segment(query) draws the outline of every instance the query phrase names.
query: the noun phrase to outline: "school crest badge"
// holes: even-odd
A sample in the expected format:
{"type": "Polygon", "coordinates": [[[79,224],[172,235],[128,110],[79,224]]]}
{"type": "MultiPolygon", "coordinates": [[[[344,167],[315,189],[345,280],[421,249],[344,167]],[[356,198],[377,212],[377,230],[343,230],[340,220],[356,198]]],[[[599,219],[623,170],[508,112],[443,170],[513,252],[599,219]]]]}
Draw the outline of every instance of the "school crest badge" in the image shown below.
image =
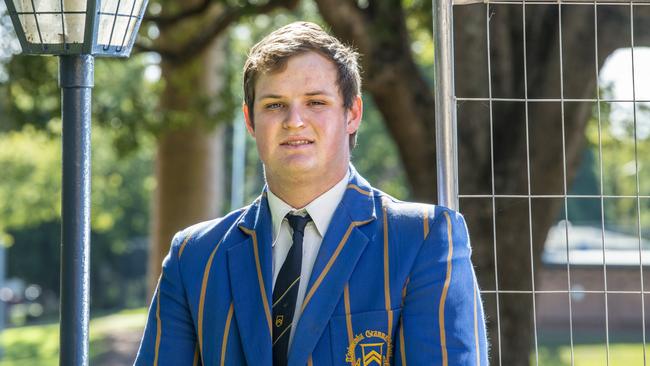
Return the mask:
{"type": "Polygon", "coordinates": [[[392,344],[390,336],[383,332],[374,330],[367,330],[364,332],[356,335],[351,342],[348,348],[346,356],[346,362],[353,366],[390,366],[390,361],[392,353],[392,344]]]}

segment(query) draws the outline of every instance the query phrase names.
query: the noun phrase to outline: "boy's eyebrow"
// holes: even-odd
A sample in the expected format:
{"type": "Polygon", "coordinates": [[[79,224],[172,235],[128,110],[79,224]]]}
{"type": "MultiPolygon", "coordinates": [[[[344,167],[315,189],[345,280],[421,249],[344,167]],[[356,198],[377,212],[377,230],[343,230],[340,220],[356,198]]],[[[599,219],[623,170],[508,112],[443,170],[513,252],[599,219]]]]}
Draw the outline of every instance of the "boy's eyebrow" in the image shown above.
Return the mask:
{"type": "MultiPolygon", "coordinates": [[[[332,96],[329,92],[321,90],[318,90],[314,91],[308,92],[303,95],[307,96],[314,96],[319,95],[332,96]]],[[[275,94],[264,94],[259,97],[259,100],[266,99],[281,99],[284,97],[283,96],[275,94]]]]}
{"type": "Polygon", "coordinates": [[[326,92],[328,91],[317,90],[315,91],[314,91],[306,93],[304,94],[307,96],[323,95],[330,96],[330,93],[326,92]]]}
{"type": "Polygon", "coordinates": [[[261,96],[260,95],[259,99],[281,99],[282,97],[283,96],[272,94],[266,94],[261,96]]]}

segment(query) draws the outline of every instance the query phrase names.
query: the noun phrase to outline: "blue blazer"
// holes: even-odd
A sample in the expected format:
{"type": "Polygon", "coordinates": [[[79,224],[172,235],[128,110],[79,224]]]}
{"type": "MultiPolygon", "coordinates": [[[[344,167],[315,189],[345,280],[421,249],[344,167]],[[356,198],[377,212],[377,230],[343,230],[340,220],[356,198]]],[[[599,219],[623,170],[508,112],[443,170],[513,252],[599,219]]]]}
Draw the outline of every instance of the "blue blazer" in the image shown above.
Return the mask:
{"type": "MultiPolygon", "coordinates": [[[[351,167],[350,182],[325,235],[313,269],[288,358],[289,365],[350,365],[354,366],[421,365],[487,365],[487,344],[481,299],[470,257],[471,252],[466,225],[461,214],[440,206],[401,202],[372,187],[351,167]]],[[[135,365],[272,365],[272,330],[274,323],[270,307],[272,296],[272,223],[265,190],[254,203],[222,218],[197,224],[178,233],[163,264],[163,270],[149,312],[148,320],[135,365]]]]}

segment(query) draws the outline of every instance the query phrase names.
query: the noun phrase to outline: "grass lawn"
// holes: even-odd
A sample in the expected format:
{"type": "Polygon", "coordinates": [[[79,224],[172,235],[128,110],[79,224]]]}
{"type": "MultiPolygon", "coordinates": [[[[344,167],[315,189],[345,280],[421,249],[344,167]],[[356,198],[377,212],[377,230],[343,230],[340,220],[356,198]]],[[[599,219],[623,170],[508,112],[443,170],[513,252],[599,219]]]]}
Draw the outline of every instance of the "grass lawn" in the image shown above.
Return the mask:
{"type": "MultiPolygon", "coordinates": [[[[3,350],[3,355],[0,366],[58,366],[59,336],[59,323],[29,326],[7,329],[0,336],[0,344],[3,350]]],[[[111,314],[94,318],[90,322],[90,349],[91,365],[93,357],[106,351],[107,345],[105,341],[108,334],[127,329],[143,329],[146,319],[146,308],[131,310],[126,310],[111,314]]]]}
{"type": "MultiPolygon", "coordinates": [[[[58,366],[58,352],[59,330],[58,323],[47,324],[6,329],[0,337],[0,343],[4,351],[4,356],[0,362],[0,366],[58,366]]],[[[90,356],[92,365],[94,357],[107,351],[109,346],[106,340],[108,335],[127,329],[143,329],[146,318],[146,308],[127,310],[112,314],[93,318],[90,323],[90,356]]],[[[610,343],[609,365],[619,365],[630,366],[643,365],[643,345],[639,343],[610,343]]],[[[575,344],[573,354],[574,366],[605,366],[607,357],[605,344],[575,344]]],[[[571,366],[571,350],[569,346],[548,344],[539,346],[539,366],[571,366]]],[[[535,355],[531,354],[531,365],[536,365],[535,355]]]]}
{"type": "MultiPolygon", "coordinates": [[[[629,366],[644,365],[643,352],[643,343],[610,343],[609,352],[609,365],[620,365],[629,366]]],[[[603,366],[607,365],[607,354],[605,344],[579,344],[574,346],[573,359],[573,366],[603,366]]],[[[539,366],[571,366],[571,351],[570,346],[566,345],[560,346],[542,346],[539,350],[539,366]]],[[[534,353],[531,357],[531,365],[536,365],[534,353]]]]}

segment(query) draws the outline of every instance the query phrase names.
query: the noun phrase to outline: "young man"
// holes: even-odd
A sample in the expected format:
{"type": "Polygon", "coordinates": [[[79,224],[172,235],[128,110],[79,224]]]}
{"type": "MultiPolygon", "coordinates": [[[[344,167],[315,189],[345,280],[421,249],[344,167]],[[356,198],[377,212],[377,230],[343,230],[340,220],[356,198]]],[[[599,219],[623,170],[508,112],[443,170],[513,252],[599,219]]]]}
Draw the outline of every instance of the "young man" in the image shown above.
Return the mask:
{"type": "Polygon", "coordinates": [[[379,365],[487,365],[486,338],[481,300],[470,258],[470,244],[462,215],[443,207],[398,201],[369,185],[350,164],[350,153],[363,114],[356,53],[312,23],[296,22],[276,30],[252,48],[244,69],[244,114],[248,132],[254,137],[264,166],[267,185],[253,203],[222,218],[195,225],[176,234],[153,300],[136,365],[379,365]]]}

